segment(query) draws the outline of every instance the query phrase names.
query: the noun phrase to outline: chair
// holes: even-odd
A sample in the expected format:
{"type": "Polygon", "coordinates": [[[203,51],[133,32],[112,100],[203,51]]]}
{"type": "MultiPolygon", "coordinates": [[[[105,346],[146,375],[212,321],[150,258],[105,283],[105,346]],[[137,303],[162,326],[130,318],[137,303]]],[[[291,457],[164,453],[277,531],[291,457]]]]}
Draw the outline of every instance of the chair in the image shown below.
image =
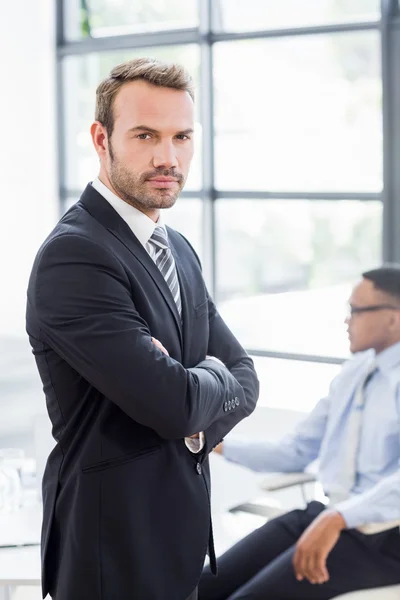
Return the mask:
{"type": "MultiPolygon", "coordinates": [[[[295,472],[293,473],[275,473],[268,476],[261,482],[260,487],[263,492],[270,493],[299,486],[305,506],[308,501],[306,491],[306,485],[316,483],[316,477],[314,473],[310,472],[295,472]]],[[[286,511],[271,501],[270,497],[266,496],[264,502],[246,502],[231,508],[229,512],[236,512],[240,511],[259,515],[268,518],[272,518],[286,511]]]]}

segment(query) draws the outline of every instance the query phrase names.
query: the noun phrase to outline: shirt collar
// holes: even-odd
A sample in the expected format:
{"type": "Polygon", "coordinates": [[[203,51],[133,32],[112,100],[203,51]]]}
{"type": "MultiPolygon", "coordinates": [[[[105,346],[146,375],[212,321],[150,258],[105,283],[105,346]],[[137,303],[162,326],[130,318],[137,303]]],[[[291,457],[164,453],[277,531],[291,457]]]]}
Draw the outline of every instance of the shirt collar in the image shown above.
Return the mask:
{"type": "Polygon", "coordinates": [[[94,189],[104,197],[119,215],[127,224],[130,228],[141,244],[145,247],[150,238],[153,234],[156,226],[162,227],[166,233],[165,225],[162,220],[161,212],[157,223],[140,211],[123,200],[112,191],[97,177],[91,184],[94,189]]]}
{"type": "Polygon", "coordinates": [[[387,348],[378,354],[376,356],[376,363],[379,369],[383,372],[388,371],[396,366],[400,363],[400,342],[399,342],[387,348]]]}

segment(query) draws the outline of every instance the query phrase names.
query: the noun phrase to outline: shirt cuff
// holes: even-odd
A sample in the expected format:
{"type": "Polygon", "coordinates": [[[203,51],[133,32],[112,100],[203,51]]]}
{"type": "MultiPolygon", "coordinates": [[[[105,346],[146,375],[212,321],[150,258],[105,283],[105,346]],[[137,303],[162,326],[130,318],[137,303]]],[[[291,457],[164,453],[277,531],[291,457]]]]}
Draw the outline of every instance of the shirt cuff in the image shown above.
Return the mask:
{"type": "Polygon", "coordinates": [[[197,438],[186,437],[185,439],[185,443],[187,447],[192,453],[196,454],[200,452],[203,448],[205,443],[205,437],[204,432],[199,432],[199,437],[197,438]]]}
{"type": "Polygon", "coordinates": [[[376,515],[367,514],[371,511],[365,503],[360,504],[360,498],[354,495],[353,497],[333,505],[332,508],[340,513],[345,520],[347,528],[352,529],[376,520],[376,515]]]}

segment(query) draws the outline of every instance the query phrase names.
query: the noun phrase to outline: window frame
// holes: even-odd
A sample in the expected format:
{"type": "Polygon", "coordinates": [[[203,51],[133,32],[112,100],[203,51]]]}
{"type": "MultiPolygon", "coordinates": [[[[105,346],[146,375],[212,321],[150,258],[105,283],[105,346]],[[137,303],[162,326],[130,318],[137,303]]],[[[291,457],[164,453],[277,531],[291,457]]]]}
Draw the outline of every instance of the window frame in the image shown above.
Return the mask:
{"type": "MultiPolygon", "coordinates": [[[[203,205],[203,265],[205,277],[211,292],[214,296],[218,275],[216,263],[216,227],[215,202],[220,199],[268,199],[346,200],[379,201],[383,202],[382,247],[383,261],[400,262],[400,237],[397,230],[400,223],[400,113],[400,79],[397,75],[400,71],[400,0],[381,0],[381,17],[378,21],[337,23],[323,25],[272,30],[240,32],[219,32],[213,29],[213,20],[218,17],[217,0],[198,0],[199,27],[193,28],[94,38],[88,36],[76,41],[67,41],[65,34],[65,12],[67,4],[64,0],[56,0],[56,59],[58,166],[60,215],[64,213],[68,198],[80,195],[81,191],[68,188],[66,180],[65,131],[65,106],[63,72],[63,60],[67,56],[134,48],[147,48],[153,46],[180,45],[194,43],[200,46],[200,86],[197,100],[200,104],[201,121],[203,133],[202,148],[202,189],[198,191],[183,191],[180,201],[187,202],[194,198],[200,198],[203,205]],[[215,189],[214,142],[213,45],[217,42],[297,36],[367,30],[378,31],[380,36],[382,85],[383,161],[383,187],[381,192],[374,193],[358,191],[329,192],[324,190],[308,192],[262,190],[256,191],[215,189]]],[[[320,356],[275,352],[271,349],[253,350],[249,348],[249,354],[260,356],[341,364],[343,357],[320,356]]]]}

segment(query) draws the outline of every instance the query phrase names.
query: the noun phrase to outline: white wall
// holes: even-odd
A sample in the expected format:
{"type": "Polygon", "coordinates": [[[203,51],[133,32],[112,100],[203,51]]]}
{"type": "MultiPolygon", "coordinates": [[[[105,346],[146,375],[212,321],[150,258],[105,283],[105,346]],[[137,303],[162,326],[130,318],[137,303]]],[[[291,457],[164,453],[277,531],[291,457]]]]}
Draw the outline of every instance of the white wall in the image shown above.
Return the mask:
{"type": "Polygon", "coordinates": [[[36,250],[49,232],[58,215],[57,198],[55,108],[55,53],[54,0],[20,0],[0,3],[0,128],[1,134],[0,157],[0,271],[2,280],[0,298],[0,336],[23,336],[25,329],[25,292],[31,266],[36,250]]]}

